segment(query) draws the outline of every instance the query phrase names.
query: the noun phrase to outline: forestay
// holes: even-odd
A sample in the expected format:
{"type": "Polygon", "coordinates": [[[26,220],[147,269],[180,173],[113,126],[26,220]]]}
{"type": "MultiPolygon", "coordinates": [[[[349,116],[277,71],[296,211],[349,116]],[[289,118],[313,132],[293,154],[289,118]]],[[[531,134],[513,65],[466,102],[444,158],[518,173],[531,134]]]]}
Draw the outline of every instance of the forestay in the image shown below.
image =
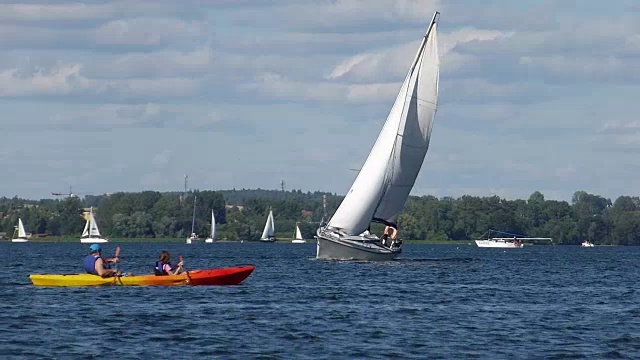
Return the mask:
{"type": "Polygon", "coordinates": [[[338,229],[349,235],[359,234],[366,230],[372,220],[393,223],[395,217],[402,209],[418,175],[428,149],[432,126],[437,104],[439,73],[439,65],[436,23],[437,12],[421,44],[388,117],[368,157],[347,194],[328,224],[330,228],[338,229]]]}

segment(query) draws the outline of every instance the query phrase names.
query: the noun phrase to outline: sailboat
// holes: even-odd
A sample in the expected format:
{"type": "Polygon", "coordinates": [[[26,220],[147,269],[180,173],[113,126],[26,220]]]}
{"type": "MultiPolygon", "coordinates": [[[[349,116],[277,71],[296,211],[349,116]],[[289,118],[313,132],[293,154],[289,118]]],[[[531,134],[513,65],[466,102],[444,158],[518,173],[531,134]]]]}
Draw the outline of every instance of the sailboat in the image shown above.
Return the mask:
{"type": "Polygon", "coordinates": [[[269,214],[267,218],[263,232],[261,236],[260,241],[267,242],[275,242],[275,235],[274,237],[275,232],[274,219],[272,210],[270,208],[269,214]]]}
{"type": "Polygon", "coordinates": [[[101,236],[97,223],[93,214],[93,209],[91,206],[90,212],[85,225],[80,241],[82,243],[107,243],[108,241],[107,239],[101,236]]]}
{"type": "Polygon", "coordinates": [[[439,13],[436,12],[420,45],[382,130],[350,189],[329,222],[317,229],[317,258],[324,259],[351,260],[391,260],[401,253],[401,242],[395,240],[388,243],[375,236],[364,234],[372,221],[396,228],[395,218],[402,209],[418,175],[428,149],[437,104],[439,73],[439,65],[436,22],[439,13]]]}
{"type": "Polygon", "coordinates": [[[16,227],[16,231],[14,232],[14,236],[16,235],[15,232],[17,232],[17,237],[14,237],[11,241],[11,242],[18,243],[22,243],[27,242],[29,241],[26,235],[26,232],[22,221],[20,217],[18,220],[18,224],[16,227]]]}
{"type": "Polygon", "coordinates": [[[306,243],[306,240],[303,239],[301,232],[297,223],[296,224],[296,228],[294,238],[292,241],[292,243],[306,243]]]}
{"type": "Polygon", "coordinates": [[[206,240],[205,238],[205,243],[213,243],[215,240],[215,234],[216,230],[215,219],[213,209],[211,211],[211,231],[210,235],[206,240]]]}
{"type": "Polygon", "coordinates": [[[197,197],[194,195],[193,211],[192,220],[191,234],[190,235],[186,240],[186,244],[192,244],[193,241],[195,241],[199,240],[199,238],[195,232],[195,223],[196,205],[196,201],[197,197]]]}

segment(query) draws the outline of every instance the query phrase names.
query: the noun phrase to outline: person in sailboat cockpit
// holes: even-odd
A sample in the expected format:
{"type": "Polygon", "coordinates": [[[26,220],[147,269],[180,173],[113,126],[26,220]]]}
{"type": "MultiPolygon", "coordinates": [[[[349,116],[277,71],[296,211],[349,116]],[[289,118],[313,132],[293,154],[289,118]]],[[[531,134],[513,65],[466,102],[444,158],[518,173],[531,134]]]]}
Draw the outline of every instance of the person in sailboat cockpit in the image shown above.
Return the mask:
{"type": "Polygon", "coordinates": [[[382,240],[383,245],[387,246],[391,246],[395,243],[397,235],[397,230],[395,226],[389,225],[387,225],[384,230],[381,240],[382,240]]]}

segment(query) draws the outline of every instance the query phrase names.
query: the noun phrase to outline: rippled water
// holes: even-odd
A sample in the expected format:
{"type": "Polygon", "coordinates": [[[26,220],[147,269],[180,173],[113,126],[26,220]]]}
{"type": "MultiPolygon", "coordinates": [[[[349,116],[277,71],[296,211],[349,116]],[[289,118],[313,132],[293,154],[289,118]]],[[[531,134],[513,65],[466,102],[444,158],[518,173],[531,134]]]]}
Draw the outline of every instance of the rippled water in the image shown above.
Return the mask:
{"type": "MultiPolygon", "coordinates": [[[[605,247],[533,246],[520,249],[480,249],[471,246],[425,245],[405,245],[403,257],[397,261],[381,263],[334,262],[314,260],[315,244],[224,243],[188,245],[176,243],[121,243],[121,269],[138,273],[150,272],[158,252],[167,248],[174,256],[183,255],[189,269],[255,264],[257,270],[239,287],[113,287],[91,288],[35,288],[29,284],[28,273],[79,273],[87,245],[76,243],[0,243],[0,254],[3,266],[0,276],[0,358],[86,358],[137,359],[141,358],[310,359],[335,358],[363,359],[388,358],[636,358],[640,357],[639,247],[605,247]]],[[[105,256],[113,253],[116,243],[104,244],[105,256]]]]}

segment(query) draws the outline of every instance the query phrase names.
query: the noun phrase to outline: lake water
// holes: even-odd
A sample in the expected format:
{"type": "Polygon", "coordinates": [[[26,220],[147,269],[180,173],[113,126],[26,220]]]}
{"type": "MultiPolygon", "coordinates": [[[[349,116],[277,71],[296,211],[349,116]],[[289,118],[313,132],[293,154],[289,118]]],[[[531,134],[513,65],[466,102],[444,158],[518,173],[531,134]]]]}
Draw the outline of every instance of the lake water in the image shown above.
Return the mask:
{"type": "Polygon", "coordinates": [[[338,262],[315,260],[315,244],[217,243],[213,244],[149,243],[110,243],[103,246],[105,256],[112,255],[116,245],[121,245],[121,270],[137,273],[150,272],[160,250],[168,249],[174,256],[183,255],[188,269],[255,264],[257,269],[242,285],[227,287],[146,287],[60,288],[34,288],[26,277],[31,273],[79,273],[88,245],[76,243],[0,243],[0,256],[3,266],[0,277],[0,359],[38,358],[181,359],[215,358],[234,359],[316,359],[560,358],[640,358],[640,247],[531,246],[520,249],[481,249],[471,246],[406,244],[401,260],[381,263],[338,262]]]}

